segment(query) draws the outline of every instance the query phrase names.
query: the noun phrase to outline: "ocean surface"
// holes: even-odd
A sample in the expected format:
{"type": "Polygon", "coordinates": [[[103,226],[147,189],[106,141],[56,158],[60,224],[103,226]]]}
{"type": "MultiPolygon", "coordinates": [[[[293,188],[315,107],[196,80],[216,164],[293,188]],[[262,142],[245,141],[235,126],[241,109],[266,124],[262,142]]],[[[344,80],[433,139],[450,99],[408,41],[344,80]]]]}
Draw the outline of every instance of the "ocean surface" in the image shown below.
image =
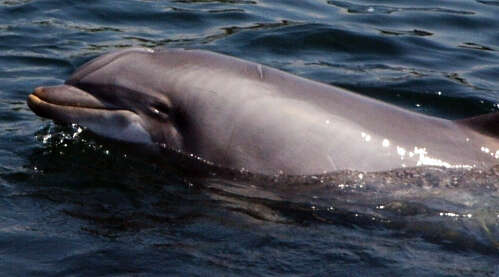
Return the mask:
{"type": "Polygon", "coordinates": [[[118,143],[104,140],[77,126],[59,126],[32,113],[26,105],[26,97],[36,86],[60,84],[82,63],[106,52],[130,46],[203,48],[269,65],[304,77],[339,86],[416,111],[445,118],[456,119],[499,110],[499,0],[410,1],[406,0],[266,0],[88,1],[0,0],[0,276],[218,276],[238,275],[251,276],[499,276],[499,167],[481,171],[434,168],[407,169],[367,174],[349,171],[299,178],[252,179],[246,176],[187,177],[173,166],[160,166],[132,153],[118,143]]]}

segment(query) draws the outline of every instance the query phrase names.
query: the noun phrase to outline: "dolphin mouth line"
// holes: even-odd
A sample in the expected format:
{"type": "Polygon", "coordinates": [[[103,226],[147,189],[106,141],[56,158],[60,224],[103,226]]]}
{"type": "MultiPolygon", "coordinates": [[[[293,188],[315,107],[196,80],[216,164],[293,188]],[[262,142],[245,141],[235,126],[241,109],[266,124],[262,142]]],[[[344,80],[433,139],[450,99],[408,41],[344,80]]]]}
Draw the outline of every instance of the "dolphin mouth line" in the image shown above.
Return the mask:
{"type": "Polygon", "coordinates": [[[63,109],[69,109],[90,110],[114,111],[126,111],[133,112],[131,111],[126,109],[102,107],[96,107],[76,105],[62,104],[50,102],[40,97],[34,93],[28,95],[28,105],[31,107],[37,106],[38,107],[56,109],[58,108],[63,109]]]}
{"type": "Polygon", "coordinates": [[[34,92],[29,95],[28,100],[41,101],[41,102],[57,106],[69,107],[89,109],[117,110],[121,110],[119,108],[115,108],[104,105],[102,102],[93,97],[91,93],[72,86],[68,86],[68,88],[72,88],[77,90],[79,92],[79,96],[83,95],[86,96],[84,104],[76,99],[71,99],[69,102],[67,99],[63,100],[57,99],[56,95],[51,95],[51,93],[47,93],[44,87],[37,87],[34,92]],[[31,99],[32,96],[36,98],[31,99]]]}
{"type": "Polygon", "coordinates": [[[37,115],[55,120],[64,123],[78,123],[79,118],[88,116],[107,115],[118,113],[132,113],[136,115],[134,111],[126,109],[114,107],[110,107],[105,105],[99,101],[96,100],[88,101],[84,104],[77,101],[72,102],[70,101],[58,101],[55,99],[51,99],[50,94],[46,95],[44,93],[43,88],[37,88],[33,93],[29,94],[27,101],[28,105],[37,115]]]}

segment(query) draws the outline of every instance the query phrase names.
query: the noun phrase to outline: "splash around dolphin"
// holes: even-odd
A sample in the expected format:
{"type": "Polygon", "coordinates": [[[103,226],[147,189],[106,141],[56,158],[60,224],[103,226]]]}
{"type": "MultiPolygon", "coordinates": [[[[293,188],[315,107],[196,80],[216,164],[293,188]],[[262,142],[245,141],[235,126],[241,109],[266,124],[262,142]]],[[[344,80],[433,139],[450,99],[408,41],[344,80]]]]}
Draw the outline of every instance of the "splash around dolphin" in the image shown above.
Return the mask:
{"type": "Polygon", "coordinates": [[[104,137],[159,149],[164,148],[187,155],[193,155],[224,168],[241,169],[260,174],[289,174],[293,175],[318,174],[340,170],[378,171],[425,165],[452,167],[489,167],[499,163],[499,112],[456,121],[433,117],[413,112],[333,86],[302,78],[270,67],[228,56],[203,50],[131,48],[103,55],[81,66],[63,85],[37,88],[28,98],[28,105],[37,115],[64,123],[77,123],[104,137]]]}

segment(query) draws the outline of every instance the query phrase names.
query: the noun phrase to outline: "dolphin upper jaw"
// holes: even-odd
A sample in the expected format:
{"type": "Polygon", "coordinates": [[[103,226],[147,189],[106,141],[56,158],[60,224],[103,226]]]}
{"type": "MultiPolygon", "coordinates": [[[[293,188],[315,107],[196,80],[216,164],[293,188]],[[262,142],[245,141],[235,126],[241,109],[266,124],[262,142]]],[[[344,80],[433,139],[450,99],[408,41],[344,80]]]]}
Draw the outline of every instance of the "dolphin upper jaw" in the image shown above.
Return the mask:
{"type": "Polygon", "coordinates": [[[143,118],[138,114],[131,110],[110,105],[103,102],[98,99],[91,94],[73,86],[65,85],[50,87],[39,87],[35,89],[33,93],[29,95],[27,101],[29,106],[37,115],[48,118],[61,123],[76,123],[84,126],[96,134],[113,139],[134,143],[149,144],[153,143],[151,136],[144,126],[146,126],[143,118]]]}

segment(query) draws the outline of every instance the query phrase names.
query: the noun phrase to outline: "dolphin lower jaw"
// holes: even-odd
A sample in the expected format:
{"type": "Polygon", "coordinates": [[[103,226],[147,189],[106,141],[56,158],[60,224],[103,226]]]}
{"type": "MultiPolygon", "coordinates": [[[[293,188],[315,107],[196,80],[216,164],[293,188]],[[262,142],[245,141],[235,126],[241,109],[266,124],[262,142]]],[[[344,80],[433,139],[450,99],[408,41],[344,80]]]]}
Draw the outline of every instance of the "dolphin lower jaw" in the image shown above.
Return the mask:
{"type": "Polygon", "coordinates": [[[68,124],[73,123],[79,124],[87,128],[98,135],[113,139],[134,143],[152,144],[153,142],[149,133],[144,127],[143,119],[139,115],[132,111],[124,109],[108,108],[100,102],[92,102],[91,107],[82,106],[81,102],[70,103],[68,100],[63,104],[48,102],[48,99],[53,100],[46,95],[42,95],[43,98],[39,98],[41,89],[37,89],[34,93],[30,94],[27,101],[30,108],[39,116],[51,119],[55,121],[68,124]]]}

